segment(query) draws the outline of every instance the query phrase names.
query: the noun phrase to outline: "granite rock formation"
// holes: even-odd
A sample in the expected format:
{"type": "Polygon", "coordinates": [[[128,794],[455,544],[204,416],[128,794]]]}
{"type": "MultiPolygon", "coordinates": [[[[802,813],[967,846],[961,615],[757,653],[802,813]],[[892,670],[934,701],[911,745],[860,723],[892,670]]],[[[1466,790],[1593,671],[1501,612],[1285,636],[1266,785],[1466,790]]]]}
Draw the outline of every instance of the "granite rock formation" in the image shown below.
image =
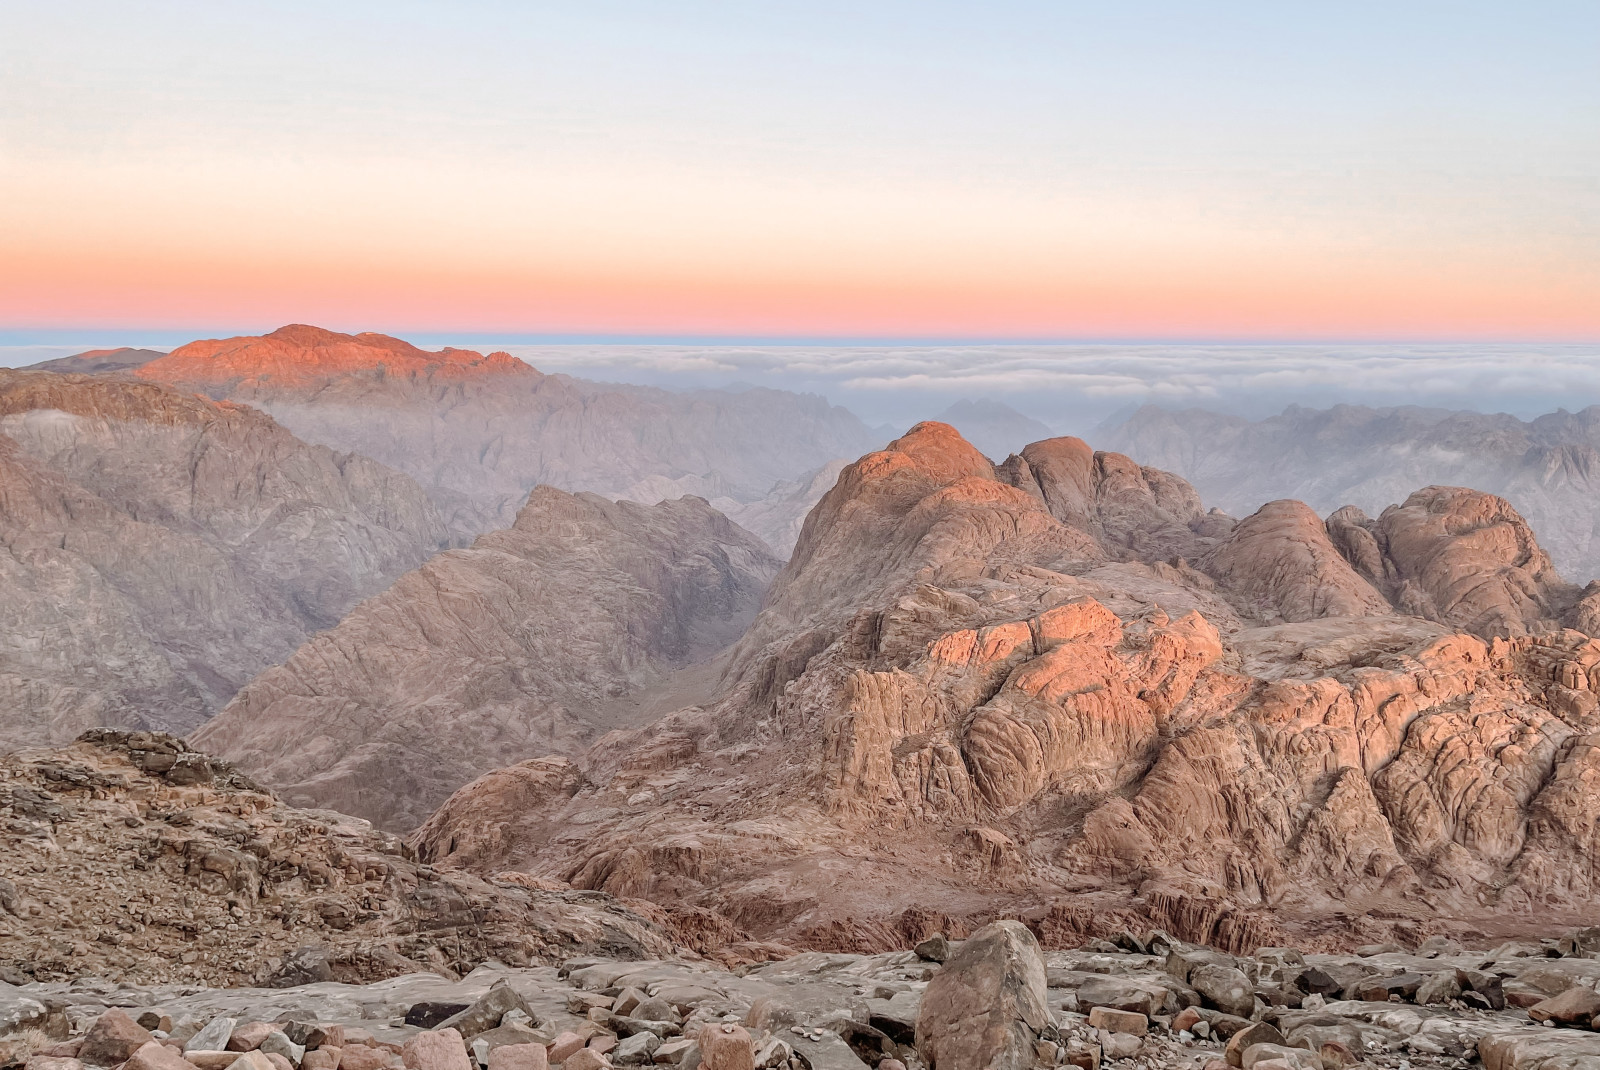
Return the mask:
{"type": "Polygon", "coordinates": [[[1558,411],[1525,422],[1510,415],[1405,407],[1379,409],[1342,405],[1323,410],[1292,406],[1276,417],[1255,421],[1198,410],[1170,412],[1150,405],[1098,435],[1098,441],[1187,478],[1211,505],[1242,515],[1273,499],[1299,499],[1321,514],[1351,503],[1373,517],[1427,484],[1468,486],[1505,498],[1529,523],[1563,575],[1584,584],[1600,576],[1600,406],[1573,413],[1558,411]]]}
{"type": "Polygon", "coordinates": [[[414,481],[367,459],[305,444],[260,412],[191,396],[160,385],[97,377],[0,370],[0,540],[7,552],[0,556],[0,748],[68,741],[88,726],[109,724],[189,731],[219,709],[245,681],[289,655],[311,632],[334,625],[348,608],[427,558],[448,540],[443,522],[414,481]]]}
{"type": "Polygon", "coordinates": [[[1325,947],[1394,938],[1422,927],[1528,926],[1592,913],[1599,899],[1600,642],[1559,622],[1581,614],[1580,592],[1559,582],[1522,521],[1500,498],[1457,488],[1425,488],[1374,523],[1346,510],[1320,525],[1304,507],[1280,502],[1241,522],[1205,510],[1184,481],[1067,438],[1037,443],[996,467],[944,425],[926,424],[847,468],[808,518],[794,554],[736,649],[716,698],[600,741],[577,761],[584,780],[573,793],[528,789],[498,773],[462,788],[411,841],[436,864],[519,870],[580,887],[712,910],[759,937],[817,947],[895,947],[934,918],[955,929],[1013,910],[1062,942],[1145,924],[1233,951],[1295,937],[1325,947]],[[505,805],[507,789],[535,802],[505,805]]]}
{"type": "Polygon", "coordinates": [[[738,637],[753,616],[767,583],[780,565],[763,544],[695,497],[645,506],[539,487],[510,527],[434,557],[249,683],[219,716],[194,736],[195,744],[236,762],[298,805],[325,805],[399,831],[415,827],[457,787],[497,764],[552,753],[577,754],[606,730],[648,717],[650,689],[691,696],[709,670],[689,670],[738,637]]]}
{"type": "Polygon", "coordinates": [[[129,347],[93,350],[28,366],[22,370],[51,372],[66,374],[100,374],[129,372],[165,355],[162,351],[129,347]]]}
{"type": "Polygon", "coordinates": [[[855,456],[878,440],[856,417],[818,397],[770,390],[671,392],[653,388],[589,382],[540,372],[507,354],[448,349],[432,353],[379,334],[348,335],[294,324],[263,336],[193,342],[137,369],[138,376],[257,406],[306,440],[361,453],[409,474],[427,489],[456,532],[472,535],[509,525],[533,486],[541,484],[651,503],[690,494],[747,503],[761,500],[778,481],[795,479],[841,456],[855,456]]]}

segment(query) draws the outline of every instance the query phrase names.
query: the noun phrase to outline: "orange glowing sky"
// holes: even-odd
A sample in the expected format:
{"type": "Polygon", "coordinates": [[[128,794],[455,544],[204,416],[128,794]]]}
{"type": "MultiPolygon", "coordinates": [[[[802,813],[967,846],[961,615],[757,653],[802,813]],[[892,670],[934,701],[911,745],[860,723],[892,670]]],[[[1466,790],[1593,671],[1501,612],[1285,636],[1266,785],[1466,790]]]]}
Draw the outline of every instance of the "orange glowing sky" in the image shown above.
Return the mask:
{"type": "Polygon", "coordinates": [[[1600,18],[1593,5],[1319,5],[1057,4],[687,5],[490,3],[134,4],[65,2],[16,14],[0,51],[0,328],[272,326],[293,320],[367,330],[828,336],[1599,339],[1600,327],[1600,18]]]}

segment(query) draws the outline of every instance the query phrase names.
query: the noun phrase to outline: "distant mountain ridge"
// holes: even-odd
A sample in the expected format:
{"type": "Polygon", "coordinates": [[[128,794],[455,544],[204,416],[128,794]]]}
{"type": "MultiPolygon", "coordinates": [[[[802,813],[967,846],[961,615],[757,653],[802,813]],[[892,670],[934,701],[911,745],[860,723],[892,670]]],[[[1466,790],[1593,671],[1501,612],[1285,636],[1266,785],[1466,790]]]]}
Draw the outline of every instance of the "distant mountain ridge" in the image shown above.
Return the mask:
{"type": "Polygon", "coordinates": [[[1527,520],[1563,575],[1583,583],[1600,577],[1600,405],[1574,413],[1562,410],[1525,421],[1510,415],[1409,407],[1383,408],[1341,405],[1324,410],[1292,406],[1279,415],[1258,421],[1196,409],[1173,411],[1145,405],[1123,422],[1097,435],[1108,446],[1188,479],[1208,503],[1242,516],[1275,499],[1296,498],[1322,513],[1351,504],[1375,516],[1424,484],[1463,486],[1502,496],[1527,520]]]}
{"type": "Polygon", "coordinates": [[[350,335],[295,324],[262,336],[193,342],[137,369],[135,375],[258,407],[306,440],[364,454],[408,474],[422,484],[459,537],[511,525],[531,489],[540,484],[650,503],[689,494],[747,504],[764,499],[778,484],[807,476],[838,458],[855,456],[880,444],[881,438],[851,413],[817,396],[765,389],[673,391],[547,375],[507,354],[459,350],[425,351],[398,339],[371,333],[350,335]]]}

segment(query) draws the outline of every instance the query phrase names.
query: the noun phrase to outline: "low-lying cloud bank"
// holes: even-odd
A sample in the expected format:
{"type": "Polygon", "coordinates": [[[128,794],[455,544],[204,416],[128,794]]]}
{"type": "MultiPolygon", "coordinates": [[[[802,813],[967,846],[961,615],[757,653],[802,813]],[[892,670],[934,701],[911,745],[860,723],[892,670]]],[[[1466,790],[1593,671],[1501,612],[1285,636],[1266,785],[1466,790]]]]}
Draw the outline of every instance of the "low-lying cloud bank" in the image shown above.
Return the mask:
{"type": "Polygon", "coordinates": [[[1196,407],[1260,418],[1291,404],[1323,406],[1342,402],[1383,406],[1407,404],[1510,412],[1523,417],[1600,402],[1600,345],[1574,346],[1466,345],[1150,345],[790,346],[518,345],[504,347],[541,369],[610,380],[658,383],[668,387],[723,386],[739,383],[821,393],[871,422],[900,425],[935,412],[961,398],[995,398],[1062,431],[1086,432],[1147,402],[1170,408],[1196,407]]]}
{"type": "MultiPolygon", "coordinates": [[[[1206,409],[1260,419],[1291,404],[1320,407],[1343,402],[1377,406],[1412,405],[1508,412],[1525,418],[1560,408],[1575,409],[1600,402],[1600,345],[1227,345],[1205,344],[958,345],[727,345],[507,344],[477,338],[454,343],[479,350],[506,349],[544,371],[612,381],[654,384],[675,389],[752,385],[819,393],[877,425],[898,428],[940,412],[958,400],[988,398],[1004,403],[1058,431],[1084,434],[1121,419],[1141,404],[1206,409]]],[[[75,351],[71,346],[0,347],[0,365],[20,365],[75,351]]]]}

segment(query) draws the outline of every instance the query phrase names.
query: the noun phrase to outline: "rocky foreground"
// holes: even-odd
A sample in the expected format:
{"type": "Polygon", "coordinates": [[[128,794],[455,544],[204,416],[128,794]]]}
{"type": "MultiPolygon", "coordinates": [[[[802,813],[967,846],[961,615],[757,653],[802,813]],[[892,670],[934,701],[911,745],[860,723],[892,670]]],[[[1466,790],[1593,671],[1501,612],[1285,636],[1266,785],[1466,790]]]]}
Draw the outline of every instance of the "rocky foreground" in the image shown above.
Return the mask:
{"type": "Polygon", "coordinates": [[[556,966],[514,968],[489,960],[459,980],[418,972],[363,985],[323,980],[281,988],[215,989],[183,984],[143,986],[94,978],[0,987],[0,1068],[79,1070],[89,1066],[149,1070],[532,1070],[651,1065],[706,1070],[1012,1070],[1050,1066],[1270,1070],[1338,1070],[1343,1067],[1465,1067],[1479,1061],[1489,1070],[1586,1070],[1600,1065],[1600,928],[1478,951],[1438,938],[1410,951],[1394,946],[1368,947],[1353,955],[1304,955],[1290,948],[1262,948],[1242,957],[1180,942],[1159,931],[1047,953],[1020,921],[999,921],[958,943],[936,935],[912,950],[873,955],[810,953],[728,973],[690,955],[639,961],[580,955],[556,966]]]}

